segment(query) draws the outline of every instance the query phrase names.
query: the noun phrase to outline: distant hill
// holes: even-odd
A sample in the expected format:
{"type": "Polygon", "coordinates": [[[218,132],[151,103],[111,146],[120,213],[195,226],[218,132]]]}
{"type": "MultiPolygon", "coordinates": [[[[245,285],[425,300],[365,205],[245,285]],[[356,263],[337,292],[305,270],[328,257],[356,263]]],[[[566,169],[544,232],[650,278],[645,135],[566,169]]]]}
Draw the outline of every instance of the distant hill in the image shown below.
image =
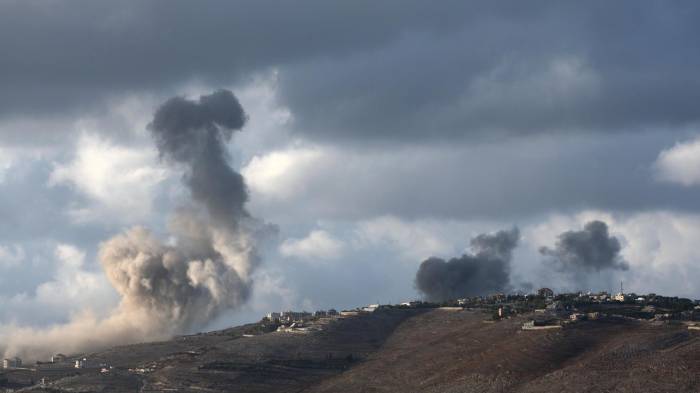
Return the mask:
{"type": "Polygon", "coordinates": [[[104,369],[84,370],[78,375],[46,380],[44,387],[38,385],[24,390],[35,392],[315,392],[680,392],[700,392],[700,334],[684,325],[619,319],[578,322],[557,330],[525,331],[520,328],[531,316],[526,314],[494,322],[488,313],[455,309],[402,309],[394,308],[335,319],[321,319],[311,331],[273,332],[274,326],[252,324],[216,332],[180,337],[170,341],[123,346],[87,356],[93,363],[106,365],[104,369]]]}

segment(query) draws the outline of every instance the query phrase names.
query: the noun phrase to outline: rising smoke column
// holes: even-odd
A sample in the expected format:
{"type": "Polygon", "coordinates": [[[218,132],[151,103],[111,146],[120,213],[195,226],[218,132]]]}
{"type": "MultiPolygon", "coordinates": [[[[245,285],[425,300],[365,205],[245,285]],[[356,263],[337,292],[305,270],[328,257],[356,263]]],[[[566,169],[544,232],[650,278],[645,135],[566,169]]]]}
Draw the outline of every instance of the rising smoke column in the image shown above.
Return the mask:
{"type": "MultiPolygon", "coordinates": [[[[553,248],[545,247],[540,248],[540,253],[547,258],[547,263],[556,270],[569,276],[579,286],[586,286],[590,284],[589,279],[596,274],[604,271],[617,270],[629,270],[629,264],[620,256],[621,246],[619,240],[615,237],[609,235],[607,223],[597,220],[585,224],[583,230],[577,231],[572,230],[561,233],[553,248]]],[[[606,285],[610,283],[601,283],[606,285]]]]}
{"type": "Polygon", "coordinates": [[[422,262],[416,274],[415,283],[417,289],[424,294],[427,300],[436,302],[468,296],[481,295],[496,291],[502,291],[508,287],[510,280],[510,265],[513,250],[517,245],[519,238],[519,231],[516,227],[508,231],[500,231],[493,234],[481,234],[470,241],[471,253],[446,261],[440,258],[432,257],[422,262]]]}
{"type": "Polygon", "coordinates": [[[163,245],[143,228],[135,228],[104,243],[100,251],[100,259],[109,279],[122,296],[122,307],[126,312],[133,308],[145,308],[160,320],[179,331],[201,327],[223,310],[237,306],[247,299],[250,289],[249,275],[257,263],[257,257],[251,241],[249,229],[254,222],[244,208],[248,196],[243,177],[230,166],[225,143],[231,139],[233,132],[242,128],[246,121],[246,116],[239,102],[230,91],[221,90],[193,101],[180,97],[170,99],[159,108],[149,126],[162,160],[184,170],[183,182],[190,192],[193,204],[174,213],[169,228],[177,243],[173,246],[163,245]]]}
{"type": "Polygon", "coordinates": [[[40,330],[29,328],[14,328],[9,336],[2,337],[6,356],[42,357],[57,352],[78,352],[121,343],[159,339],[201,328],[223,311],[240,306],[249,296],[252,284],[250,276],[259,262],[254,243],[255,233],[263,227],[244,209],[248,196],[243,177],[230,166],[226,146],[233,133],[244,126],[247,117],[236,97],[230,91],[222,90],[200,97],[197,101],[176,97],[165,102],[156,112],[153,120],[148,126],[163,161],[183,172],[183,183],[189,191],[192,200],[172,213],[168,226],[171,240],[165,243],[143,227],[134,227],[102,243],[99,252],[99,259],[107,277],[121,297],[118,307],[106,318],[99,319],[88,313],[75,316],[69,323],[40,330]]]}

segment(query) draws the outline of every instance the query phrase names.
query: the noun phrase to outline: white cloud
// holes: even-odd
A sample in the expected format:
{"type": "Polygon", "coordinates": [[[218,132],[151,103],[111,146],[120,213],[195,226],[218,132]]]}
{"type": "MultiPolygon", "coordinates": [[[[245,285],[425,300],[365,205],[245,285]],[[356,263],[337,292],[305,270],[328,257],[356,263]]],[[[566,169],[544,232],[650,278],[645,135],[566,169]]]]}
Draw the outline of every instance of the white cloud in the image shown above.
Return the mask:
{"type": "Polygon", "coordinates": [[[8,170],[9,170],[13,163],[14,158],[12,153],[8,149],[0,147],[0,183],[4,182],[5,177],[8,170]]]}
{"type": "Polygon", "coordinates": [[[0,245],[0,267],[11,267],[19,265],[25,258],[26,256],[24,249],[22,246],[16,244],[14,245],[0,245]]]}
{"type": "Polygon", "coordinates": [[[88,312],[96,316],[105,315],[117,305],[119,299],[116,293],[101,270],[93,271],[86,265],[86,252],[73,245],[67,244],[58,244],[53,247],[53,259],[49,257],[51,264],[41,268],[48,269],[53,268],[48,278],[32,287],[29,282],[25,282],[26,290],[12,295],[0,297],[0,313],[3,317],[0,325],[8,323],[34,326],[66,320],[73,314],[88,312]]]}
{"type": "Polygon", "coordinates": [[[700,184],[700,137],[693,140],[677,144],[669,149],[662,150],[654,164],[655,174],[659,180],[677,183],[686,186],[692,186],[700,184]]]}
{"type": "Polygon", "coordinates": [[[509,227],[510,224],[503,225],[474,221],[444,220],[434,219],[406,220],[393,216],[383,216],[372,219],[357,222],[353,239],[355,247],[362,248],[371,247],[388,248],[397,253],[401,259],[416,264],[425,259],[432,256],[450,257],[459,255],[468,248],[470,239],[483,231],[497,230],[509,227]]]}
{"type": "Polygon", "coordinates": [[[398,252],[403,258],[415,262],[422,260],[431,256],[444,254],[452,249],[452,244],[442,239],[429,226],[422,223],[409,223],[392,216],[386,216],[358,223],[356,233],[356,242],[361,245],[387,246],[398,252]]]}
{"type": "Polygon", "coordinates": [[[286,239],[280,247],[280,253],[285,256],[314,261],[322,260],[337,259],[343,254],[344,247],[344,243],[331,236],[329,233],[323,230],[314,230],[309,233],[307,237],[300,239],[286,239]]]}
{"type": "Polygon", "coordinates": [[[84,269],[86,253],[73,245],[63,244],[56,245],[54,252],[57,264],[56,272],[52,280],[40,284],[36,290],[36,301],[44,305],[51,305],[61,308],[65,308],[67,304],[72,311],[82,311],[87,308],[94,311],[105,310],[104,306],[115,301],[114,291],[102,272],[91,272],[84,269]]]}
{"type": "Polygon", "coordinates": [[[143,148],[135,147],[130,148],[113,144],[97,135],[84,133],[78,141],[75,158],[67,164],[56,164],[49,181],[51,185],[69,184],[74,186],[93,200],[94,205],[75,209],[71,212],[77,221],[88,221],[102,218],[106,215],[119,221],[140,220],[150,213],[156,186],[167,177],[167,171],[157,163],[157,155],[152,147],[143,148]]]}
{"type": "Polygon", "coordinates": [[[275,151],[261,156],[254,156],[246,166],[242,169],[242,173],[252,191],[265,198],[275,200],[282,200],[303,193],[304,189],[305,177],[330,157],[328,153],[316,148],[291,148],[291,149],[275,151]]]}

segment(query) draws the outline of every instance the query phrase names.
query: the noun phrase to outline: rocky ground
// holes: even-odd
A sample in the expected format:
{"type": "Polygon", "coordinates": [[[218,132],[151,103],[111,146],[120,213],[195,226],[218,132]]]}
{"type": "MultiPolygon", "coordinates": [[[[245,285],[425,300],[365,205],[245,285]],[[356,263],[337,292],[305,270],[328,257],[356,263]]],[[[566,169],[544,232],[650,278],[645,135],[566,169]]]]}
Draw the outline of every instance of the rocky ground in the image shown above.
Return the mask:
{"type": "Polygon", "coordinates": [[[328,322],[321,331],[306,333],[271,333],[257,325],[249,325],[217,332],[176,338],[172,341],[125,346],[90,355],[94,359],[114,366],[108,373],[90,372],[57,380],[43,387],[35,386],[24,391],[34,392],[309,392],[655,392],[700,392],[700,333],[687,330],[684,325],[618,320],[604,320],[579,322],[558,330],[524,331],[520,329],[527,315],[495,322],[486,321],[487,315],[478,311],[392,309],[328,322]]]}

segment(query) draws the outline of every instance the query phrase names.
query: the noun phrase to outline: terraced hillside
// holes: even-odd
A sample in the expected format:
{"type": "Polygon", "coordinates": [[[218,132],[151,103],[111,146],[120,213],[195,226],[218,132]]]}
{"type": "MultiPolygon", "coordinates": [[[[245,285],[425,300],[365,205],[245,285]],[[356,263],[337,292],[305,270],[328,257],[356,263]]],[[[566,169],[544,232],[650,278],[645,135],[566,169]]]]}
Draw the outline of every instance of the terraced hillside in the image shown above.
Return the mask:
{"type": "Polygon", "coordinates": [[[325,321],[323,330],[307,333],[260,332],[256,324],[204,334],[180,337],[170,341],[123,346],[87,356],[94,362],[110,364],[113,368],[103,374],[100,370],[84,371],[79,375],[52,381],[44,386],[36,386],[26,390],[33,392],[159,392],[167,391],[188,392],[299,392],[327,378],[340,373],[361,362],[379,349],[397,326],[406,319],[422,313],[422,310],[387,310],[377,313],[325,321]]]}
{"type": "Polygon", "coordinates": [[[404,322],[380,350],[363,363],[342,374],[329,379],[308,391],[315,392],[586,392],[700,392],[700,339],[698,334],[690,332],[682,325],[655,325],[651,323],[619,320],[582,322],[562,330],[524,331],[520,329],[525,318],[514,318],[494,323],[484,323],[482,314],[471,312],[450,312],[436,310],[404,322]]]}
{"type": "Polygon", "coordinates": [[[390,309],[329,322],[321,331],[306,333],[263,333],[258,325],[249,325],[222,331],[178,338],[172,341],[125,346],[90,355],[92,359],[114,366],[106,373],[88,372],[54,381],[43,387],[36,386],[26,391],[39,392],[303,392],[316,393],[329,392],[653,392],[700,392],[700,333],[687,330],[685,326],[617,319],[578,322],[558,330],[524,331],[520,328],[528,315],[495,322],[484,320],[490,315],[478,311],[390,309]],[[260,334],[249,337],[253,330],[260,334]]]}

